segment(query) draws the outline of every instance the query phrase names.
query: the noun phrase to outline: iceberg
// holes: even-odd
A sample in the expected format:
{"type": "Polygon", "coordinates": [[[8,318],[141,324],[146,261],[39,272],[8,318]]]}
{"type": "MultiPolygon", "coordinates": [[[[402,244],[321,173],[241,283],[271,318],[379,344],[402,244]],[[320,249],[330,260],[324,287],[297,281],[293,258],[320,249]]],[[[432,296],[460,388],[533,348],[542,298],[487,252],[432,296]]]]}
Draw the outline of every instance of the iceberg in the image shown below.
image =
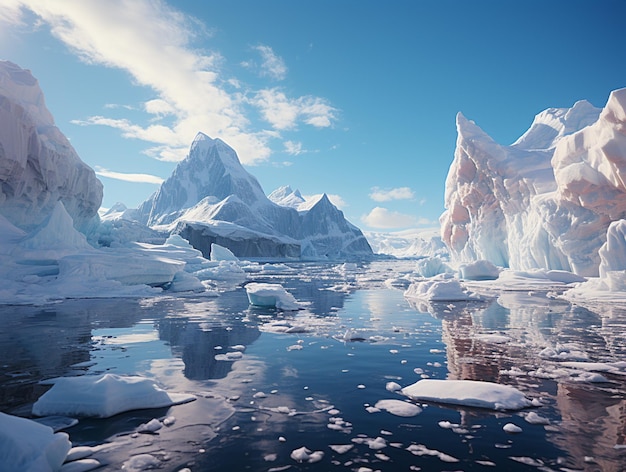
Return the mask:
{"type": "Polygon", "coordinates": [[[273,307],[285,311],[295,311],[301,308],[293,295],[288,292],[279,284],[261,283],[253,282],[245,285],[245,287],[250,304],[254,306],[265,307],[273,307]]]}
{"type": "Polygon", "coordinates": [[[84,232],[97,223],[97,212],[102,200],[103,187],[92,169],[82,162],[68,140],[55,125],[53,118],[46,106],[44,96],[36,80],[29,71],[7,61],[0,61],[0,184],[0,214],[18,228],[29,231],[43,222],[53,210],[58,201],[62,202],[77,228],[84,232]]]}
{"type": "Polygon", "coordinates": [[[2,470],[28,472],[52,472],[60,470],[72,446],[67,433],[55,433],[51,427],[43,425],[29,419],[13,416],[0,412],[0,462],[2,470]]]}
{"type": "Polygon", "coordinates": [[[168,392],[157,386],[152,380],[137,376],[121,376],[113,374],[105,374],[98,376],[64,377],[54,380],[53,386],[36,401],[32,409],[32,413],[37,416],[57,415],[106,418],[125,411],[140,409],[165,407],[196,400],[194,395],[168,392]]]}
{"type": "Polygon", "coordinates": [[[237,258],[336,259],[351,257],[367,257],[372,255],[371,248],[360,230],[346,220],[342,212],[331,203],[325,194],[311,202],[301,202],[303,196],[287,187],[272,193],[272,200],[265,195],[257,179],[243,168],[234,149],[219,139],[213,139],[199,132],[191,146],[187,158],[180,162],[170,177],[161,186],[158,191],[141,205],[136,214],[138,220],[156,230],[181,235],[209,259],[212,244],[228,248],[237,258]]]}
{"type": "Polygon", "coordinates": [[[414,282],[410,285],[404,293],[405,298],[436,302],[451,301],[470,301],[481,300],[478,296],[465,289],[458,279],[453,278],[448,274],[440,274],[440,275],[427,279],[414,282]]]}
{"type": "Polygon", "coordinates": [[[434,402],[497,410],[517,410],[532,406],[532,402],[519,390],[513,387],[484,381],[462,380],[445,380],[423,379],[402,389],[400,393],[415,401],[430,401],[434,402]]]}
{"type": "Polygon", "coordinates": [[[598,277],[600,262],[599,250],[606,240],[606,233],[611,222],[626,218],[626,133],[626,88],[612,91],[602,111],[585,101],[578,102],[570,109],[549,109],[537,115],[530,129],[511,146],[497,144],[475,124],[459,113],[457,120],[458,136],[454,159],[446,179],[445,210],[440,219],[443,240],[449,248],[453,261],[460,263],[484,259],[498,266],[518,270],[541,269],[568,271],[586,277],[598,277]]]}

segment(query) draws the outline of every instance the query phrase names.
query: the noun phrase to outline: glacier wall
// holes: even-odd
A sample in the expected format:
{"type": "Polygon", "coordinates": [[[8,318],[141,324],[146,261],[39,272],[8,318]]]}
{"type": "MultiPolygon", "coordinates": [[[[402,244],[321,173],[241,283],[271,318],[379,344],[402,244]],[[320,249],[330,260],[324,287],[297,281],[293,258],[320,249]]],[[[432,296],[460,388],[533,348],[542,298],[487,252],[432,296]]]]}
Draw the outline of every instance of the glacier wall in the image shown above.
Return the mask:
{"type": "Polygon", "coordinates": [[[447,177],[445,193],[445,210],[441,217],[442,237],[455,262],[464,262],[485,259],[497,265],[522,270],[538,268],[566,270],[585,276],[598,276],[600,261],[599,250],[606,240],[607,229],[612,222],[626,217],[626,89],[612,91],[605,107],[601,111],[585,101],[577,102],[571,109],[551,108],[537,115],[528,131],[510,146],[499,145],[476,125],[459,113],[457,120],[458,135],[454,158],[447,177]]]}
{"type": "Polygon", "coordinates": [[[15,226],[28,231],[40,225],[52,212],[58,201],[62,202],[77,228],[84,231],[96,215],[103,197],[103,187],[92,169],[83,163],[67,139],[55,125],[52,116],[46,107],[43,94],[36,80],[31,73],[8,61],[0,61],[0,213],[15,226]]]}

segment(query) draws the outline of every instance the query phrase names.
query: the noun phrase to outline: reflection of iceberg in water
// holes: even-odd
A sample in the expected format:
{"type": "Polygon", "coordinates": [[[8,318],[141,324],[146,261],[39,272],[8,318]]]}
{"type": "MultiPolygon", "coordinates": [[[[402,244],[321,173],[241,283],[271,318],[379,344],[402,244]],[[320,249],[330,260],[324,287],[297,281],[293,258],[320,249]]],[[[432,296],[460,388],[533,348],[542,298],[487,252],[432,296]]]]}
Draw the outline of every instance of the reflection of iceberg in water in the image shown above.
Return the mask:
{"type": "Polygon", "coordinates": [[[0,404],[4,410],[33,402],[49,387],[38,386],[38,381],[44,378],[66,375],[79,375],[83,370],[71,368],[73,365],[90,361],[92,350],[92,330],[96,328],[130,327],[143,316],[139,301],[128,299],[107,299],[105,300],[72,300],[43,308],[30,306],[0,306],[0,318],[4,327],[0,332],[0,358],[3,362],[0,366],[0,404]]]}
{"type": "Polygon", "coordinates": [[[428,304],[414,308],[430,313],[442,321],[442,339],[447,348],[449,379],[484,380],[511,385],[550,401],[540,410],[541,414],[552,410],[553,425],[549,430],[549,440],[568,454],[566,466],[586,470],[591,465],[598,470],[611,471],[623,470],[626,462],[626,376],[618,374],[606,374],[611,383],[596,384],[576,381],[575,375],[555,376],[556,385],[536,377],[537,372],[555,372],[564,366],[559,359],[542,357],[538,354],[546,347],[561,346],[564,353],[576,353],[593,362],[617,362],[625,360],[626,349],[625,336],[626,312],[611,309],[607,317],[601,317],[592,311],[563,302],[521,293],[506,293],[488,305],[446,304],[428,304]]]}
{"type": "Polygon", "coordinates": [[[225,360],[217,360],[215,356],[233,351],[232,346],[242,345],[247,347],[261,335],[258,327],[247,325],[239,315],[247,309],[248,302],[244,291],[223,293],[220,297],[201,302],[183,302],[177,311],[186,315],[181,317],[171,316],[158,321],[159,338],[168,342],[174,356],[181,358],[184,363],[184,374],[187,379],[198,380],[224,378],[231,370],[233,361],[225,360]],[[187,315],[193,313],[192,318],[187,315]]]}

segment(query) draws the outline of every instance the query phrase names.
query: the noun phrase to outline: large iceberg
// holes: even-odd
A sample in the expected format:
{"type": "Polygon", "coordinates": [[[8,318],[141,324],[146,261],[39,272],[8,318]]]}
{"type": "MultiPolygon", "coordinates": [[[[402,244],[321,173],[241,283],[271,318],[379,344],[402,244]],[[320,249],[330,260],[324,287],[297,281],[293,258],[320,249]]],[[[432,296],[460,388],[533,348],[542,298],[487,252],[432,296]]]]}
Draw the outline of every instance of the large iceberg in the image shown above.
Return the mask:
{"type": "Polygon", "coordinates": [[[46,107],[43,93],[31,73],[8,61],[0,61],[0,214],[17,227],[28,231],[42,223],[60,200],[77,228],[84,232],[89,228],[101,204],[104,188],[92,169],[82,162],[67,139],[55,125],[52,116],[46,107]]]}
{"type": "Polygon", "coordinates": [[[585,101],[578,102],[570,109],[552,108],[537,115],[530,129],[511,146],[498,145],[474,123],[459,113],[457,117],[458,136],[455,157],[446,180],[445,211],[441,217],[442,237],[456,263],[485,259],[499,266],[522,270],[540,268],[570,271],[585,276],[598,276],[600,261],[599,250],[606,240],[607,229],[612,222],[626,217],[626,88],[612,92],[604,109],[600,110],[585,101]]]}
{"type": "Polygon", "coordinates": [[[191,146],[188,157],[178,165],[171,176],[161,186],[159,190],[139,207],[138,220],[156,229],[165,230],[182,236],[209,258],[211,245],[216,244],[228,248],[238,257],[329,259],[370,256],[373,252],[362,232],[345,219],[343,213],[334,206],[325,194],[310,202],[303,202],[300,194],[286,187],[272,195],[277,204],[266,196],[256,178],[243,168],[235,151],[220,139],[213,139],[199,132],[191,146]]]}

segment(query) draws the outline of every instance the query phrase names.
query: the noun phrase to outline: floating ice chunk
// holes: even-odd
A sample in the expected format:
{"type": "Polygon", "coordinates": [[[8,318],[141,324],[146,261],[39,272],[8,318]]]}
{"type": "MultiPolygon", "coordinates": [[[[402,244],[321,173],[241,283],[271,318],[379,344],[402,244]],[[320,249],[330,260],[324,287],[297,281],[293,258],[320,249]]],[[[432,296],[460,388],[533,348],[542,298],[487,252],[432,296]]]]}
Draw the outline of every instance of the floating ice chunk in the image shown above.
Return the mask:
{"type": "Polygon", "coordinates": [[[94,459],[80,459],[72,462],[67,462],[61,467],[60,472],[87,472],[103,466],[98,460],[94,459]]]}
{"type": "Polygon", "coordinates": [[[141,472],[150,469],[159,468],[161,464],[160,460],[154,456],[150,454],[138,454],[125,461],[122,466],[122,470],[129,472],[141,472]]]}
{"type": "Polygon", "coordinates": [[[499,270],[492,262],[485,260],[477,260],[475,262],[464,264],[459,267],[459,274],[462,279],[469,280],[496,280],[499,276],[499,270]]]}
{"type": "Polygon", "coordinates": [[[386,439],[380,437],[372,438],[366,437],[362,437],[352,438],[352,442],[359,444],[367,444],[370,449],[375,450],[379,450],[384,448],[388,446],[386,439]]]}
{"type": "Polygon", "coordinates": [[[433,277],[440,274],[445,273],[453,273],[452,269],[440,258],[436,256],[431,256],[418,260],[416,263],[414,272],[418,275],[422,277],[433,277]]]}
{"type": "Polygon", "coordinates": [[[140,425],[137,430],[139,432],[155,432],[159,430],[163,427],[163,423],[157,419],[155,418],[154,418],[147,423],[140,425]]]}
{"type": "Polygon", "coordinates": [[[212,280],[235,283],[243,282],[247,277],[247,275],[243,269],[234,261],[219,261],[212,264],[218,264],[211,267],[207,267],[197,271],[193,275],[202,280],[212,280]]]}
{"type": "Polygon", "coordinates": [[[352,449],[355,446],[352,444],[348,444],[344,445],[329,445],[329,448],[339,454],[344,454],[352,449]]]}
{"type": "Polygon", "coordinates": [[[300,309],[300,306],[294,297],[279,284],[259,283],[253,282],[245,286],[249,301],[251,305],[265,307],[275,307],[278,309],[286,311],[294,311],[300,309]]]}
{"type": "Polygon", "coordinates": [[[207,289],[198,278],[191,274],[187,272],[183,271],[178,271],[174,276],[171,283],[167,289],[170,292],[203,292],[207,289]]]}
{"type": "Polygon", "coordinates": [[[386,385],[386,390],[392,392],[398,391],[402,389],[402,388],[398,383],[394,382],[388,382],[386,385]]]}
{"type": "Polygon", "coordinates": [[[442,462],[452,463],[459,462],[459,459],[444,453],[437,450],[430,449],[425,446],[421,444],[413,444],[406,448],[406,450],[417,456],[425,456],[423,455],[438,457],[442,462]]]}
{"type": "Polygon", "coordinates": [[[396,416],[405,417],[410,417],[418,415],[422,410],[420,407],[414,404],[399,400],[391,399],[386,399],[384,400],[380,400],[375,404],[375,408],[380,410],[384,410],[396,416]]]}
{"type": "Polygon", "coordinates": [[[11,471],[48,472],[59,470],[71,448],[71,444],[66,433],[56,433],[49,427],[31,420],[10,415],[0,412],[0,464],[3,470],[11,471]]]}
{"type": "Polygon", "coordinates": [[[508,423],[503,426],[503,430],[506,432],[510,434],[518,434],[522,432],[522,428],[512,423],[508,423]]]}
{"type": "Polygon", "coordinates": [[[412,283],[404,293],[404,297],[430,301],[468,301],[480,299],[477,296],[467,291],[457,279],[435,277],[435,278],[412,283]]]}
{"type": "Polygon", "coordinates": [[[533,411],[530,412],[524,416],[524,418],[528,423],[533,424],[546,425],[550,423],[550,421],[546,418],[540,415],[533,411]]]}
{"type": "Polygon", "coordinates": [[[210,261],[239,261],[239,259],[227,248],[214,243],[212,243],[210,250],[210,261]]]}
{"type": "Polygon", "coordinates": [[[120,376],[113,374],[105,374],[98,376],[66,377],[56,379],[52,388],[39,398],[33,406],[33,414],[39,416],[54,414],[107,418],[124,411],[139,409],[164,407],[196,400],[194,395],[171,393],[166,391],[157,386],[151,379],[135,376],[120,376]]]}
{"type": "Polygon", "coordinates": [[[302,462],[313,463],[320,461],[324,455],[324,451],[314,451],[314,452],[303,446],[299,448],[292,451],[290,457],[296,461],[302,463],[302,462]]]}
{"type": "Polygon", "coordinates": [[[72,447],[68,453],[65,459],[66,462],[74,461],[86,458],[92,455],[94,451],[93,447],[85,446],[78,446],[76,447],[72,447]]]}
{"type": "Polygon", "coordinates": [[[414,400],[444,403],[499,410],[515,410],[531,406],[530,400],[520,391],[513,387],[489,382],[465,380],[447,380],[423,379],[402,389],[401,393],[414,400]]]}

